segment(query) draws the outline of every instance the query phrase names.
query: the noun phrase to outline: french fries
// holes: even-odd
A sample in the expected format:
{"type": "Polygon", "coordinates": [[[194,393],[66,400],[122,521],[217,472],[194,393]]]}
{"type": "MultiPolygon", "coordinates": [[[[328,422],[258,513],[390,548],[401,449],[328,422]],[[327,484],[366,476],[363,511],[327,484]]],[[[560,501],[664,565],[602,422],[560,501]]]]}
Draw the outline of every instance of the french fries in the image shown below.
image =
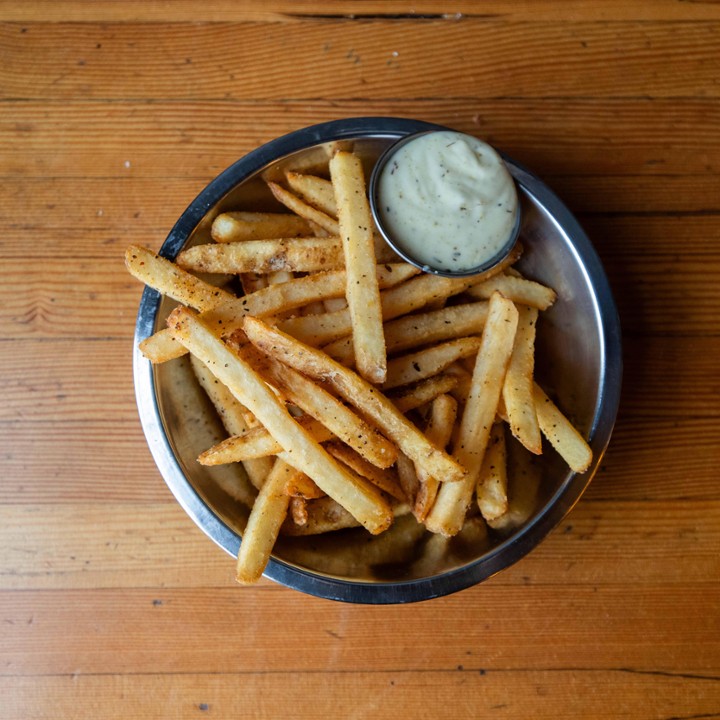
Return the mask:
{"type": "Polygon", "coordinates": [[[337,500],[370,532],[377,533],[387,528],[393,519],[389,504],[369,485],[359,481],[332,459],[317,441],[297,423],[255,370],[230,349],[201,321],[189,309],[177,308],[167,320],[174,338],[200,359],[217,378],[227,386],[235,397],[253,413],[260,423],[271,432],[283,448],[281,458],[307,474],[329,495],[337,500]]]}
{"type": "Polygon", "coordinates": [[[167,327],[141,342],[141,351],[153,363],[167,362],[189,353],[193,371],[225,426],[228,437],[200,454],[197,462],[208,468],[240,462],[250,482],[238,497],[251,508],[237,560],[237,582],[252,583],[260,579],[280,534],[290,542],[358,527],[377,535],[395,527],[370,544],[341,551],[361,568],[392,560],[413,563],[414,571],[441,569],[445,558],[461,556],[467,543],[486,548],[494,533],[504,534],[525,523],[535,510],[541,481],[535,457],[549,443],[574,472],[585,472],[592,464],[592,448],[538,384],[535,375],[535,333],[539,314],[557,301],[555,290],[519,275],[513,266],[524,251],[519,243],[508,258],[487,273],[465,278],[437,277],[403,262],[378,239],[369,210],[362,166],[349,143],[342,143],[294,169],[277,168],[265,176],[268,191],[283,207],[279,212],[233,211],[217,215],[210,230],[213,242],[184,249],[173,263],[138,245],[127,248],[126,265],[133,276],[181,304],[167,317],[167,327]],[[420,555],[411,550],[419,541],[420,555]]]}
{"type": "Polygon", "coordinates": [[[347,281],[346,294],[354,341],[355,364],[361,376],[373,383],[382,383],[386,377],[386,353],[379,288],[374,270],[375,262],[375,247],[373,235],[373,223],[366,191],[361,161],[356,155],[346,152],[339,152],[330,160],[329,167],[337,205],[339,229],[343,245],[347,281]]]}

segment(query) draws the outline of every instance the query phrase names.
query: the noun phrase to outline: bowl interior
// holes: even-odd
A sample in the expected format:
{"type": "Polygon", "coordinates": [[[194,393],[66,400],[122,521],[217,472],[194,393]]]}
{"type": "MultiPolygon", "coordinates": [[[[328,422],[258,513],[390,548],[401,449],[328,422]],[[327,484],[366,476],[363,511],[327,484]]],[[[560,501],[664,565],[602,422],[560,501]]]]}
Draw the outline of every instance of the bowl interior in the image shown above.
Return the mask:
{"type": "MultiPolygon", "coordinates": [[[[620,382],[618,367],[609,378],[607,360],[608,318],[616,318],[602,270],[587,239],[564,207],[539,180],[509,160],[508,165],[519,186],[523,213],[521,240],[526,250],[517,267],[527,276],[554,287],[559,297],[553,308],[539,315],[535,372],[539,381],[585,436],[590,435],[595,457],[593,467],[581,477],[573,474],[546,442],[543,455],[535,459],[523,451],[514,451],[509,461],[511,473],[532,474],[538,487],[535,510],[525,522],[508,532],[471,529],[450,541],[428,534],[410,515],[399,519],[391,530],[375,538],[360,528],[311,538],[280,538],[266,575],[298,589],[337,599],[376,602],[417,600],[456,590],[482,580],[525,554],[560,521],[585,488],[608,441],[617,403],[613,387],[620,382]]],[[[152,447],[161,440],[165,450],[165,463],[158,462],[168,485],[198,524],[229,553],[236,554],[254,492],[240,465],[206,468],[196,463],[196,456],[226,435],[215,411],[196,382],[186,357],[141,372],[151,386],[153,400],[145,409],[157,422],[143,421],[152,447]]],[[[312,142],[245,172],[238,162],[228,189],[205,205],[183,240],[183,246],[210,241],[209,228],[216,214],[233,209],[278,210],[263,180],[280,176],[288,169],[314,171],[326,164],[329,153],[341,143],[363,157],[367,177],[380,153],[404,132],[395,127],[391,133],[382,129],[320,143],[312,142]]],[[[139,338],[161,327],[175,303],[153,295],[146,301],[145,324],[139,338]]],[[[174,236],[172,255],[180,249],[174,236]]]]}

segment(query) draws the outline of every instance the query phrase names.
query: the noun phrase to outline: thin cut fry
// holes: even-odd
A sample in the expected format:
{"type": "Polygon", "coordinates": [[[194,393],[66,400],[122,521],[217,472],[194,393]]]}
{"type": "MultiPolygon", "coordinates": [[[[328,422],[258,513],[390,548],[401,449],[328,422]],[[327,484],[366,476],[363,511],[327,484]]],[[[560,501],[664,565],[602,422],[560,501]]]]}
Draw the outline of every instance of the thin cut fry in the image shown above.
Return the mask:
{"type": "Polygon", "coordinates": [[[166,259],[141,246],[132,245],[126,250],[125,257],[126,267],[132,275],[157,291],[179,302],[201,311],[209,309],[234,298],[233,294],[205,282],[166,259]]]}
{"type": "Polygon", "coordinates": [[[380,468],[387,468],[394,464],[397,457],[397,448],[353,411],[309,378],[271,358],[263,355],[252,348],[253,353],[243,350],[242,355],[272,386],[278,389],[287,400],[318,420],[323,422],[332,433],[363,456],[367,461],[380,468]]]}
{"type": "MultiPolygon", "coordinates": [[[[425,432],[428,439],[438,447],[444,449],[450,441],[456,418],[458,405],[452,396],[444,394],[439,396],[433,401],[430,418],[425,432]]],[[[415,501],[413,511],[418,521],[423,522],[435,501],[442,478],[437,478],[426,473],[422,468],[417,468],[419,487],[415,501]]]]}
{"type": "Polygon", "coordinates": [[[343,505],[372,533],[379,533],[392,523],[392,514],[386,501],[370,486],[363,483],[342,468],[291,416],[285,407],[257,373],[243,360],[234,353],[189,310],[179,307],[167,319],[173,336],[202,361],[230,390],[235,396],[271,433],[283,447],[284,452],[281,457],[313,478],[320,488],[343,505]]]}
{"type": "Polygon", "coordinates": [[[256,318],[246,317],[244,325],[245,332],[252,343],[266,354],[271,354],[282,362],[312,377],[326,381],[345,399],[359,409],[367,417],[410,458],[432,473],[451,481],[462,478],[465,474],[463,467],[443,452],[434,447],[416,427],[402,415],[388,398],[354,372],[334,361],[323,352],[303,344],[256,318]]]}
{"type": "Polygon", "coordinates": [[[360,375],[369,381],[378,384],[385,381],[387,364],[379,288],[374,270],[375,262],[374,226],[367,197],[361,161],[355,154],[339,151],[330,161],[329,167],[338,210],[338,223],[343,246],[347,279],[346,294],[351,321],[354,344],[355,363],[360,375]]]}
{"type": "Polygon", "coordinates": [[[306,272],[343,268],[344,264],[341,240],[337,237],[320,238],[316,237],[286,238],[207,244],[194,246],[177,254],[177,265],[188,270],[207,272],[236,273],[271,273],[280,270],[306,272]]]}
{"type": "MultiPolygon", "coordinates": [[[[435,311],[404,316],[385,323],[384,330],[387,352],[390,354],[441,341],[481,333],[487,316],[487,303],[483,302],[452,306],[435,311]]],[[[351,364],[354,356],[352,336],[348,336],[324,346],[324,350],[333,358],[344,364],[351,364]]]]}
{"type": "Polygon", "coordinates": [[[287,172],[286,177],[287,183],[292,190],[310,204],[331,217],[337,217],[337,206],[333,189],[332,184],[329,180],[313,175],[303,174],[292,172],[287,172]]]}
{"type": "Polygon", "coordinates": [[[403,385],[413,383],[440,373],[460,358],[470,357],[476,354],[480,345],[480,337],[468,337],[454,340],[419,351],[393,359],[388,364],[387,380],[383,385],[384,390],[391,389],[403,385]]]}
{"type": "Polygon", "coordinates": [[[354,450],[345,444],[338,442],[330,442],[324,446],[331,455],[342,462],[358,474],[373,483],[378,488],[397,500],[403,502],[407,499],[398,481],[397,473],[394,468],[380,468],[370,463],[354,450]]]}
{"type": "Polygon", "coordinates": [[[414,385],[401,387],[399,391],[391,393],[388,396],[400,412],[405,413],[422,406],[444,393],[452,392],[457,382],[455,378],[448,374],[443,373],[424,380],[414,385]]]}
{"type": "Polygon", "coordinates": [[[290,497],[284,492],[289,474],[294,470],[282,461],[278,461],[261,489],[251,510],[247,525],[241,541],[236,569],[236,580],[244,585],[258,581],[266,567],[274,544],[287,513],[290,497]]]}
{"type": "MultiPolygon", "coordinates": [[[[191,355],[191,366],[196,377],[213,404],[225,428],[232,437],[249,431],[245,418],[246,409],[241,405],[224,384],[219,381],[208,369],[205,365],[196,358],[191,355]]],[[[259,489],[265,481],[273,466],[274,458],[256,456],[244,458],[243,466],[250,481],[255,488],[259,489]]]]}
{"type": "Polygon", "coordinates": [[[326,213],[313,207],[295,195],[276,183],[272,182],[268,182],[267,184],[275,198],[284,205],[300,216],[315,223],[333,236],[339,235],[339,228],[338,221],[331,217],[326,213]]]}
{"type": "MultiPolygon", "coordinates": [[[[344,293],[346,278],[344,269],[319,273],[294,279],[279,285],[266,286],[253,293],[240,298],[233,298],[214,308],[206,314],[201,314],[200,318],[214,328],[221,328],[222,334],[228,334],[240,328],[246,314],[250,314],[261,317],[279,314],[315,301],[339,296],[344,293]]],[[[169,330],[165,329],[157,332],[142,342],[140,348],[144,355],[153,363],[159,363],[182,356],[186,351],[183,346],[172,339],[169,330]]],[[[388,287],[400,282],[417,273],[417,269],[406,263],[377,266],[376,271],[380,287],[388,287]]]]}
{"type": "Polygon", "coordinates": [[[574,472],[584,473],[591,465],[593,456],[591,448],[582,436],[551,400],[537,383],[534,383],[534,393],[537,416],[541,431],[574,472]]]}
{"type": "Polygon", "coordinates": [[[495,423],[492,428],[490,438],[477,483],[477,500],[479,509],[486,520],[495,520],[508,511],[508,501],[507,488],[508,484],[507,473],[507,458],[504,427],[502,423],[495,423]]]}
{"type": "Polygon", "coordinates": [[[518,311],[519,315],[517,331],[512,354],[503,386],[502,397],[512,433],[527,449],[535,454],[540,454],[542,450],[541,435],[536,412],[533,391],[535,332],[538,310],[527,306],[519,306],[518,311]]]}
{"type": "Polygon", "coordinates": [[[468,289],[468,294],[478,299],[488,299],[496,290],[515,303],[526,305],[542,310],[549,308],[555,301],[557,296],[554,290],[534,281],[506,274],[499,274],[480,283],[475,284],[468,289]]]}
{"type": "MultiPolygon", "coordinates": [[[[235,462],[245,462],[255,459],[265,458],[282,452],[283,448],[263,426],[257,426],[234,434],[203,452],[198,458],[199,463],[208,466],[220,465],[235,462]]],[[[308,415],[295,418],[320,444],[335,437],[323,423],[308,415]]]]}
{"type": "Polygon", "coordinates": [[[281,213],[228,212],[217,216],[213,222],[211,230],[211,237],[217,242],[221,243],[278,238],[286,238],[312,234],[312,230],[309,224],[305,219],[293,214],[281,213]]]}
{"type": "Polygon", "coordinates": [[[449,536],[455,535],[461,529],[481,467],[491,429],[496,413],[504,378],[511,354],[517,325],[518,314],[514,304],[497,293],[491,296],[487,321],[475,365],[471,390],[466,403],[454,452],[457,459],[467,470],[467,476],[459,483],[443,483],[434,505],[426,519],[426,525],[429,530],[449,536]]]}

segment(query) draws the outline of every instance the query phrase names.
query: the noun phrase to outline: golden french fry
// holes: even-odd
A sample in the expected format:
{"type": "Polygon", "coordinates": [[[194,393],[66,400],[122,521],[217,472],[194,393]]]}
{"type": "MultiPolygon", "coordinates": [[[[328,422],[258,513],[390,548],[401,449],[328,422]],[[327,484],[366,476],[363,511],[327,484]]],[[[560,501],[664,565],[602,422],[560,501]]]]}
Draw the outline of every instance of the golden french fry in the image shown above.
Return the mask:
{"type": "Polygon", "coordinates": [[[537,417],[542,433],[574,472],[584,473],[591,466],[593,455],[592,450],[586,441],[565,416],[549,398],[539,385],[534,383],[534,395],[537,417]]]}
{"type": "Polygon", "coordinates": [[[344,262],[341,240],[337,237],[292,237],[286,238],[207,244],[194,246],[179,253],[177,257],[177,264],[182,268],[196,271],[230,273],[270,273],[281,270],[290,271],[308,272],[343,268],[344,262]]]}
{"type": "Polygon", "coordinates": [[[398,479],[396,471],[392,468],[380,468],[364,459],[360,454],[347,445],[337,442],[325,443],[325,447],[331,455],[346,465],[360,476],[367,479],[378,488],[399,501],[404,502],[406,498],[398,479]]]}
{"type": "Polygon", "coordinates": [[[339,228],[338,221],[304,201],[278,184],[273,182],[268,182],[267,184],[275,198],[298,215],[317,224],[331,235],[335,236],[339,235],[339,228]]]}
{"type": "Polygon", "coordinates": [[[286,517],[290,498],[285,491],[287,480],[293,469],[282,461],[278,461],[260,490],[251,511],[246,528],[241,541],[236,569],[236,578],[239,583],[246,584],[255,582],[260,578],[266,567],[282,524],[286,517]]]}
{"type": "Polygon", "coordinates": [[[287,238],[313,234],[309,224],[305,219],[293,214],[279,213],[237,212],[228,212],[218,215],[212,223],[211,236],[216,242],[221,243],[278,238],[287,238]]]}
{"type": "Polygon", "coordinates": [[[125,257],[126,267],[132,275],[157,291],[177,301],[201,311],[209,309],[234,298],[233,294],[205,282],[166,259],[141,246],[132,245],[126,250],[125,257]]]}
{"type": "Polygon", "coordinates": [[[422,406],[432,401],[441,394],[452,392],[457,383],[456,379],[447,373],[443,373],[429,378],[411,386],[403,386],[398,391],[387,394],[400,412],[405,413],[422,406]]]}
{"type": "MultiPolygon", "coordinates": [[[[444,298],[458,294],[469,287],[473,280],[465,278],[448,278],[431,275],[420,275],[402,283],[396,284],[383,290],[380,294],[383,321],[386,321],[414,311],[426,305],[431,298],[440,297],[444,298]]],[[[317,346],[323,345],[352,334],[352,325],[349,309],[345,308],[323,315],[295,318],[280,324],[281,329],[301,341],[317,346]]]]}
{"type": "Polygon", "coordinates": [[[397,464],[398,480],[401,487],[409,503],[413,506],[419,490],[420,484],[414,463],[405,455],[401,452],[398,456],[397,464]]]}
{"type": "Polygon", "coordinates": [[[440,373],[460,358],[475,356],[480,345],[480,337],[466,337],[451,341],[396,358],[388,362],[387,379],[383,386],[384,391],[403,385],[413,383],[440,373]]]}
{"type": "Polygon", "coordinates": [[[346,152],[338,152],[330,159],[329,168],[337,205],[339,230],[343,245],[347,280],[346,293],[354,343],[355,364],[360,375],[376,385],[385,381],[387,362],[379,288],[374,270],[375,262],[375,245],[373,235],[373,221],[366,193],[365,183],[361,161],[356,155],[346,152]]]}
{"type": "Polygon", "coordinates": [[[323,491],[338,501],[372,533],[377,533],[387,528],[392,521],[392,513],[386,501],[371,487],[344,470],[297,422],[253,368],[231,350],[193,313],[185,308],[179,307],[168,317],[168,325],[174,337],[196,355],[277,440],[285,451],[279,456],[311,477],[323,491]]]}
{"type": "Polygon", "coordinates": [[[512,433],[527,449],[535,454],[541,454],[542,450],[541,435],[536,413],[533,386],[535,339],[535,331],[538,313],[538,309],[528,306],[519,306],[518,326],[512,354],[503,385],[502,397],[512,433]]]}
{"type": "MultiPolygon", "coordinates": [[[[282,284],[263,287],[255,292],[240,298],[233,298],[200,315],[201,319],[226,335],[242,327],[243,318],[248,314],[262,317],[280,314],[318,300],[340,296],[344,293],[346,278],[344,269],[318,273],[294,279],[282,284]]],[[[186,351],[181,344],[174,341],[170,335],[170,331],[166,329],[157,332],[142,342],[140,348],[146,358],[155,364],[182,356],[186,351]]],[[[417,269],[406,263],[378,265],[376,271],[380,287],[391,286],[417,273],[417,269]]]]}
{"type": "MultiPolygon", "coordinates": [[[[468,304],[457,305],[430,312],[408,315],[386,322],[384,328],[386,347],[388,354],[394,353],[445,340],[472,335],[479,335],[482,331],[487,315],[487,302],[477,302],[468,304]]],[[[340,362],[347,365],[352,363],[354,356],[352,336],[348,336],[324,346],[324,351],[340,362]]]]}
{"type": "Polygon", "coordinates": [[[303,344],[256,318],[246,317],[244,327],[247,336],[256,347],[267,354],[271,354],[282,362],[312,377],[328,382],[336,392],[361,411],[369,419],[410,458],[430,472],[451,481],[465,476],[464,468],[445,453],[435,448],[419,430],[399,412],[392,402],[378,390],[354,372],[334,361],[323,352],[303,344]]]}
{"type": "MultiPolygon", "coordinates": [[[[432,403],[430,419],[425,431],[427,438],[438,447],[444,449],[449,443],[456,419],[458,404],[452,396],[444,394],[437,397],[432,403]]],[[[435,501],[442,478],[437,478],[426,473],[422,468],[417,468],[417,475],[419,486],[414,505],[413,511],[419,522],[423,522],[435,501]]]]}
{"type": "MultiPolygon", "coordinates": [[[[249,431],[245,418],[246,409],[237,400],[225,385],[218,381],[205,365],[195,357],[191,355],[191,367],[199,383],[209,397],[219,416],[225,428],[231,436],[237,436],[249,431]]],[[[259,489],[265,481],[273,466],[274,458],[256,456],[243,458],[243,466],[250,481],[255,488],[259,489]]]]}
{"type": "Polygon", "coordinates": [[[555,302],[557,296],[554,290],[534,281],[533,281],[503,273],[495,276],[480,283],[475,284],[467,290],[468,294],[479,299],[488,299],[494,291],[498,291],[506,297],[516,303],[533,307],[544,311],[555,302]]]}
{"type": "Polygon", "coordinates": [[[524,524],[536,510],[538,503],[538,494],[541,477],[540,469],[537,456],[530,453],[522,446],[516,443],[510,448],[515,452],[508,452],[508,508],[506,512],[494,519],[488,519],[487,524],[497,531],[505,533],[509,532],[524,524]]]}
{"type": "Polygon", "coordinates": [[[471,390],[466,402],[454,451],[454,455],[467,471],[467,476],[457,483],[444,482],[439,491],[436,500],[425,521],[426,527],[433,532],[451,536],[457,534],[461,528],[474,491],[497,408],[507,367],[511,356],[518,318],[518,313],[513,303],[496,292],[491,296],[487,319],[475,365],[471,390]]]}
{"type": "Polygon", "coordinates": [[[507,483],[507,458],[504,428],[503,423],[495,423],[492,428],[490,437],[477,482],[477,500],[479,509],[486,520],[495,520],[507,512],[508,508],[507,483]]]}
{"type": "MultiPolygon", "coordinates": [[[[251,460],[265,458],[282,452],[283,448],[263,426],[257,426],[234,434],[203,452],[198,458],[198,462],[207,466],[213,466],[236,462],[246,462],[251,460]]],[[[323,423],[308,415],[304,415],[295,419],[309,433],[321,444],[335,437],[323,423]]]]}
{"type": "Polygon", "coordinates": [[[313,480],[303,473],[297,471],[289,480],[286,489],[287,494],[293,497],[301,498],[305,500],[321,498],[327,496],[317,485],[313,480]]]}
{"type": "Polygon", "coordinates": [[[252,352],[243,349],[242,355],[261,375],[269,384],[278,389],[287,400],[326,425],[330,432],[359,453],[366,460],[379,468],[387,468],[394,464],[397,457],[397,448],[357,414],[315,382],[293,369],[256,351],[252,352]]]}
{"type": "Polygon", "coordinates": [[[332,182],[318,176],[291,172],[286,173],[287,184],[294,192],[311,205],[332,217],[337,217],[337,207],[332,182]]]}

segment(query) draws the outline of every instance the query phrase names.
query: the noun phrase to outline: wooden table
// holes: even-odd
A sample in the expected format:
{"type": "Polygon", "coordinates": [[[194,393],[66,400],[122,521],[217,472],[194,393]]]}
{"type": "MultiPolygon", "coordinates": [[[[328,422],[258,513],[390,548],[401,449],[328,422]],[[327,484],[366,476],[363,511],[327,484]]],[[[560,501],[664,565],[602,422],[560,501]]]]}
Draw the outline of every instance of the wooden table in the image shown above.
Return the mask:
{"type": "Polygon", "coordinates": [[[720,4],[707,2],[621,0],[484,2],[320,0],[92,1],[0,0],[0,333],[0,716],[7,719],[231,717],[354,718],[701,718],[720,717],[720,322],[720,182],[720,4]],[[131,241],[158,248],[175,220],[206,182],[244,153],[280,134],[324,120],[361,115],[395,115],[439,122],[486,138],[546,179],[577,214],[597,246],[616,294],[624,328],[625,376],[621,412],[610,449],[590,489],[568,519],[531,556],[482,585],[440,600],[407,606],[353,606],[307,597],[266,581],[247,589],[233,584],[233,562],[201,533],[173,500],[150,457],[137,417],[131,371],[132,334],[141,287],[123,270],[123,250],[131,241]]]}

